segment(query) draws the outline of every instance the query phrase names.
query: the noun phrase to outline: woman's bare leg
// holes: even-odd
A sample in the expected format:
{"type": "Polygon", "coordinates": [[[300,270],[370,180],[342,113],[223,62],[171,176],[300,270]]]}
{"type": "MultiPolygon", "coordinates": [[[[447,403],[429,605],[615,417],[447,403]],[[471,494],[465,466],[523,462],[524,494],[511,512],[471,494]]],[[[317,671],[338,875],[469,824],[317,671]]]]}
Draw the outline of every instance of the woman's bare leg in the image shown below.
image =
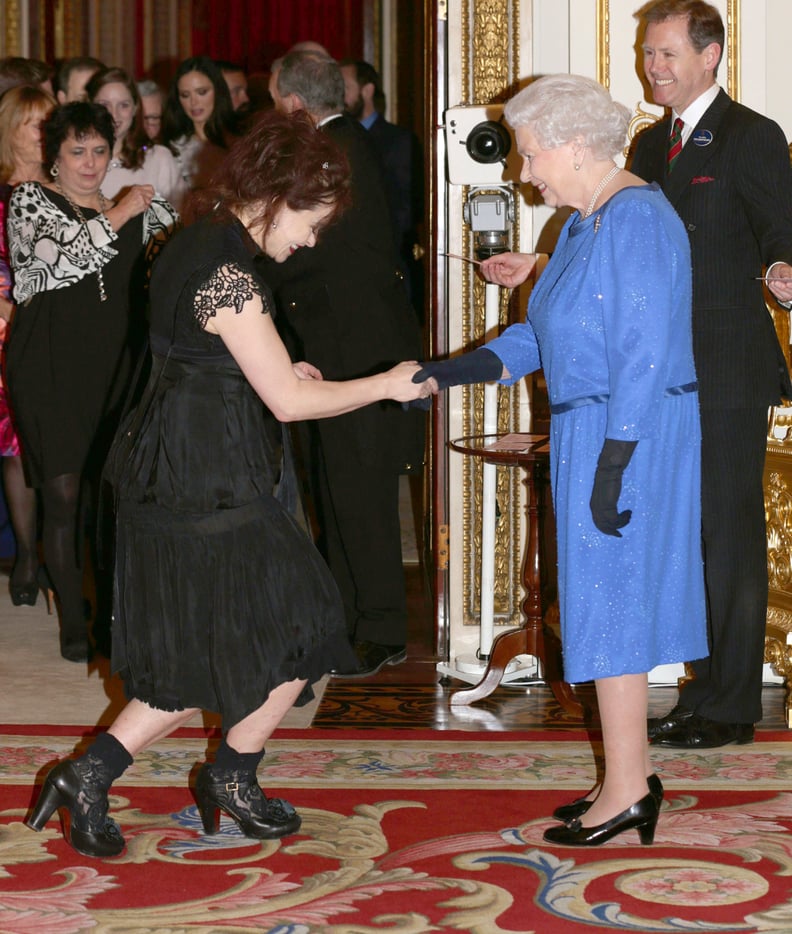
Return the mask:
{"type": "Polygon", "coordinates": [[[648,675],[643,673],[598,679],[595,684],[602,727],[605,764],[603,782],[599,794],[591,807],[582,818],[583,827],[595,826],[605,822],[637,802],[648,793],[646,778],[652,771],[649,755],[646,722],[648,707],[648,675]]]}
{"type": "Polygon", "coordinates": [[[168,735],[200,712],[197,707],[179,711],[165,711],[150,706],[142,701],[133,699],[125,707],[108,730],[124,747],[132,757],[156,741],[168,735]]]}
{"type": "Polygon", "coordinates": [[[227,744],[239,753],[256,753],[262,750],[265,743],[285,715],[291,708],[306,684],[304,680],[283,683],[273,690],[262,706],[229,729],[226,738],[227,744]]]}

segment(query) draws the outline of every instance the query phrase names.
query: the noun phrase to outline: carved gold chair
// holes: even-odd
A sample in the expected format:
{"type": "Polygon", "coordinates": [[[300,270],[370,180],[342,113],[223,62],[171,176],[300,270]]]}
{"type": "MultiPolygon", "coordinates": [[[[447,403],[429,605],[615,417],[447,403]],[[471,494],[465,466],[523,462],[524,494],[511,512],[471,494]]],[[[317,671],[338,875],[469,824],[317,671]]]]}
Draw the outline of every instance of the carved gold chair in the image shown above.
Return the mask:
{"type": "MultiPolygon", "coordinates": [[[[765,509],[767,528],[769,597],[765,641],[765,659],[784,680],[786,688],[785,710],[788,728],[792,728],[792,697],[789,681],[792,672],[792,406],[781,406],[771,409],[768,426],[767,451],[764,475],[765,509]]],[[[790,335],[789,313],[771,306],[771,310],[785,355],[789,365],[790,335]]]]}
{"type": "MultiPolygon", "coordinates": [[[[789,680],[792,673],[792,404],[771,409],[768,426],[767,451],[764,475],[765,507],[767,527],[769,596],[765,642],[765,659],[784,680],[786,689],[785,710],[788,728],[792,728],[792,697],[789,680]]],[[[790,313],[779,308],[769,295],[768,307],[772,316],[786,360],[790,366],[790,313]]],[[[792,144],[790,144],[790,158],[792,161],[792,144]]]]}

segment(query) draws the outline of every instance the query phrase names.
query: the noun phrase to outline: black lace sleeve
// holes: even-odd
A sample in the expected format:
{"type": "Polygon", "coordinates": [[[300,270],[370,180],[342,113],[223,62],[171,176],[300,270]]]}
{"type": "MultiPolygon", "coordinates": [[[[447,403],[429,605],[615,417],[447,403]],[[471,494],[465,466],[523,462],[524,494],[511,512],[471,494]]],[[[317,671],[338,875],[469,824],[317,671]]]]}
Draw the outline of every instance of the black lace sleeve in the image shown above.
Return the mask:
{"type": "Polygon", "coordinates": [[[271,314],[270,297],[264,293],[254,276],[235,262],[231,261],[214,269],[210,276],[202,282],[196,291],[194,302],[194,314],[201,328],[205,328],[207,321],[216,315],[218,309],[232,307],[237,315],[241,313],[249,302],[257,295],[262,302],[262,314],[271,314]]]}

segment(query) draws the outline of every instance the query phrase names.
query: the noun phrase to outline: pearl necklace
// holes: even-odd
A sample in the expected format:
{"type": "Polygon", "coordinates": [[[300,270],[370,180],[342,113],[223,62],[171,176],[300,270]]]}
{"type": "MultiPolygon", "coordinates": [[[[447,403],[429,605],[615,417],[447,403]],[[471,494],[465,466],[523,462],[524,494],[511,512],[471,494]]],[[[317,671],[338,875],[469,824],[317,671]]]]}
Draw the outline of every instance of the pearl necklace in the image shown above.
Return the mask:
{"type": "MultiPolygon", "coordinates": [[[[71,207],[78,219],[83,225],[87,225],[87,221],[81,209],[64,190],[59,181],[55,180],[55,186],[58,191],[71,207]]],[[[100,302],[105,302],[107,299],[107,294],[105,288],[102,270],[100,266],[96,271],[99,290],[100,302]]],[[[98,195],[100,207],[100,213],[103,213],[109,203],[99,190],[98,195]]]]}
{"type": "Polygon", "coordinates": [[[584,219],[591,215],[597,200],[602,193],[613,178],[619,173],[620,169],[618,166],[614,165],[612,169],[605,175],[595,189],[588,206],[583,216],[584,219]]]}

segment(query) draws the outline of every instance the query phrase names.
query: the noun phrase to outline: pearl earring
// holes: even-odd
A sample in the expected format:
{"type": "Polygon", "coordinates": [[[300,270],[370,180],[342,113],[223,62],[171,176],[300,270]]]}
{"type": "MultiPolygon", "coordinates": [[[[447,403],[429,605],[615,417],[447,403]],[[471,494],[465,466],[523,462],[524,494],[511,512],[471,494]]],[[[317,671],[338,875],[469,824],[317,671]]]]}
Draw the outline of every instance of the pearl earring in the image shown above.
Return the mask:
{"type": "Polygon", "coordinates": [[[575,163],[574,166],[575,171],[579,171],[580,169],[580,164],[575,163]]]}

